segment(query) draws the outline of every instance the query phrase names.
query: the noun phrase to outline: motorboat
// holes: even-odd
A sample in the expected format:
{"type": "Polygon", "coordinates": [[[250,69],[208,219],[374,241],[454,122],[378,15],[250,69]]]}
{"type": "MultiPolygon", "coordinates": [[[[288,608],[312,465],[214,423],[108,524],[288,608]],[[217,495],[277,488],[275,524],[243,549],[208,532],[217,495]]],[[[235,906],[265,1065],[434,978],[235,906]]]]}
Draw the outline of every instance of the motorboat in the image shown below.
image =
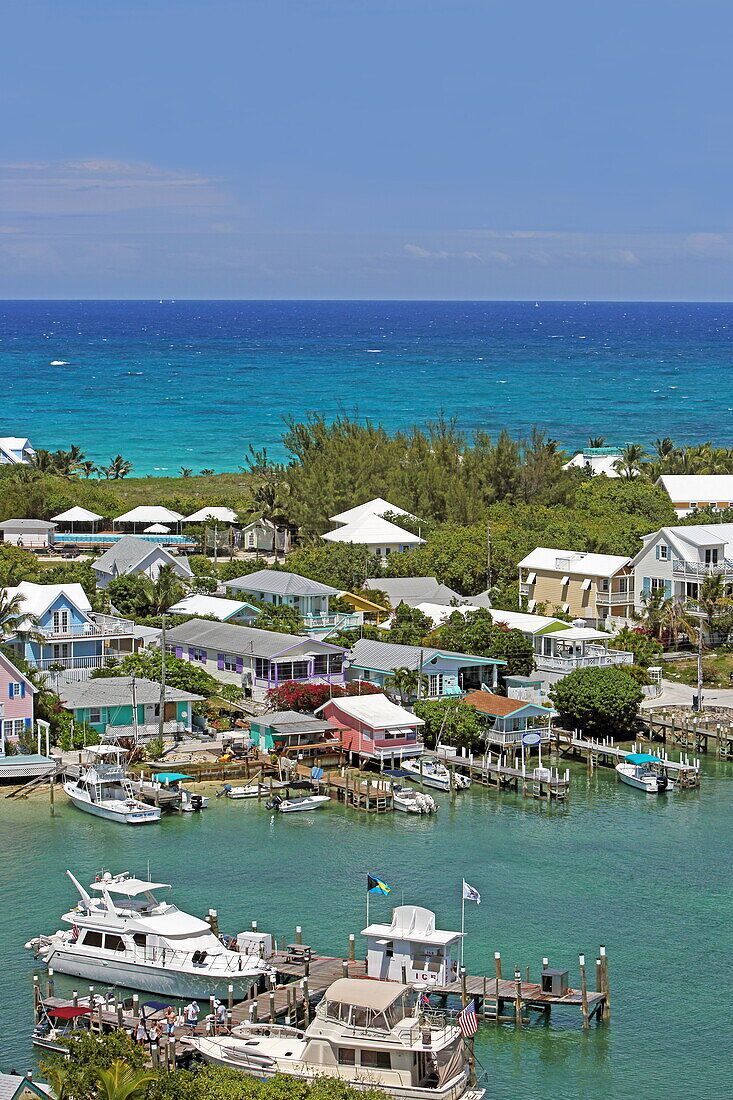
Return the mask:
{"type": "Polygon", "coordinates": [[[332,800],[327,795],[309,794],[304,796],[292,797],[276,795],[266,803],[268,809],[272,809],[282,814],[316,810],[332,800]]]}
{"type": "Polygon", "coordinates": [[[265,1081],[283,1073],[311,1083],[327,1075],[362,1090],[380,1090],[402,1100],[481,1100],[485,1090],[471,1086],[471,1070],[460,1029],[443,1016],[422,1010],[420,994],[408,985],[371,979],[340,978],[328,987],[307,1030],[272,1024],[242,1023],[227,1036],[186,1038],[182,1041],[209,1063],[226,1066],[265,1081]]]}
{"type": "Polygon", "coordinates": [[[288,785],[283,782],[277,782],[273,783],[271,788],[269,783],[249,783],[245,785],[235,786],[225,784],[221,791],[217,792],[217,797],[225,796],[230,799],[236,800],[261,797],[265,794],[269,794],[270,790],[276,790],[283,789],[288,785]]]}
{"type": "Polygon", "coordinates": [[[429,794],[395,783],[392,787],[392,797],[394,809],[403,812],[415,814],[431,814],[437,812],[438,807],[436,802],[429,794]]]}
{"type": "Polygon", "coordinates": [[[70,871],[66,871],[81,899],[62,919],[70,927],[32,940],[24,945],[55,972],[83,978],[95,984],[116,985],[177,997],[225,995],[231,986],[235,997],[244,998],[250,985],[268,970],[267,959],[273,950],[271,937],[257,932],[242,932],[228,946],[213,930],[209,923],[186,913],[167,900],[158,900],[156,893],[170,888],[169,884],[146,881],[124,874],[102,873],[86,890],[70,871]]]}
{"type": "Polygon", "coordinates": [[[674,789],[674,783],[666,773],[664,762],[655,755],[643,753],[630,753],[620,762],[616,765],[615,769],[620,780],[628,785],[652,794],[667,793],[674,789]]]}
{"type": "MultiPolygon", "coordinates": [[[[404,759],[401,762],[401,770],[407,773],[407,778],[420,782],[422,785],[442,790],[451,790],[451,773],[443,763],[433,757],[425,756],[424,757],[404,759]]],[[[455,771],[453,777],[453,789],[458,790],[467,789],[471,784],[470,779],[455,771]]]]}
{"type": "Polygon", "coordinates": [[[205,796],[191,791],[183,785],[194,778],[186,774],[174,772],[158,772],[149,777],[141,777],[130,781],[133,790],[141,799],[167,810],[189,812],[196,812],[208,807],[209,798],[205,796]]]}
{"type": "Polygon", "coordinates": [[[88,1029],[92,1008],[88,1005],[67,1005],[43,1008],[41,1017],[34,1029],[31,1039],[33,1046],[69,1058],[69,1042],[88,1029]]]}
{"type": "Polygon", "coordinates": [[[91,763],[82,769],[78,778],[67,778],[62,788],[76,807],[93,815],[123,824],[138,825],[160,821],[161,809],[146,804],[137,797],[122,763],[126,752],[118,746],[102,744],[88,747],[86,751],[93,759],[91,763]]]}

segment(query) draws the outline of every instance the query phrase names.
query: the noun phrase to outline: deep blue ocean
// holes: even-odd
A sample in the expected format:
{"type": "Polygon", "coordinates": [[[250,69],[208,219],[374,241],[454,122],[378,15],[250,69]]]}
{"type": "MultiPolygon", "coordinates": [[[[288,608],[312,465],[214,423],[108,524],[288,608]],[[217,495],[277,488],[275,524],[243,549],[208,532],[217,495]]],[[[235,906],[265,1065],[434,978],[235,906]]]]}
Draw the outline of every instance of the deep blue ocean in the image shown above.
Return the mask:
{"type": "Polygon", "coordinates": [[[351,413],[396,428],[426,422],[442,411],[466,429],[526,433],[536,424],[568,448],[582,446],[590,435],[604,435],[608,442],[649,441],[665,435],[686,443],[707,441],[730,445],[733,432],[733,304],[413,302],[13,301],[0,304],[0,435],[28,436],[36,447],[54,449],[76,443],[97,462],[121,452],[139,474],[206,468],[236,470],[250,443],[280,458],[284,415],[351,413]]]}

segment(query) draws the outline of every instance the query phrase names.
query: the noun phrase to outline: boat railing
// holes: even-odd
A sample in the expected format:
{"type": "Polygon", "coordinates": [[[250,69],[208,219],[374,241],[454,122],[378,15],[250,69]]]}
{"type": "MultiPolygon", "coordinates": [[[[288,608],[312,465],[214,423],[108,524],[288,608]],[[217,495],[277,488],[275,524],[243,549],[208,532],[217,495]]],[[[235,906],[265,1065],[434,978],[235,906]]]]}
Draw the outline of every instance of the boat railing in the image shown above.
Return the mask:
{"type": "Polygon", "coordinates": [[[249,962],[253,957],[260,958],[256,952],[218,952],[213,954],[204,950],[200,952],[182,951],[170,948],[151,947],[136,950],[132,961],[153,964],[189,966],[204,973],[214,970],[221,973],[234,975],[242,972],[245,968],[245,962],[249,962]],[[201,959],[202,952],[205,957],[201,959]]]}

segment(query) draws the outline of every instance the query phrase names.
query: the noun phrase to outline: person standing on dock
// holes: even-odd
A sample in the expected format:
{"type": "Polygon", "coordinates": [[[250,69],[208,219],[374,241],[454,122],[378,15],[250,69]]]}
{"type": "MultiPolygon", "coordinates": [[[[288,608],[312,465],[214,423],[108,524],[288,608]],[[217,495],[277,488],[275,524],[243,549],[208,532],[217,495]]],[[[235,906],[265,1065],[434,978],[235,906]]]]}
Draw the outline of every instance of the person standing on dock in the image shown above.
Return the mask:
{"type": "Polygon", "coordinates": [[[194,1000],[187,1005],[184,1011],[187,1029],[189,1034],[192,1035],[195,1033],[198,1023],[199,1013],[199,1004],[194,1000]]]}
{"type": "Polygon", "coordinates": [[[165,1013],[165,1017],[166,1033],[168,1041],[172,1041],[175,1037],[176,1014],[172,1006],[167,1006],[165,1013]]]}

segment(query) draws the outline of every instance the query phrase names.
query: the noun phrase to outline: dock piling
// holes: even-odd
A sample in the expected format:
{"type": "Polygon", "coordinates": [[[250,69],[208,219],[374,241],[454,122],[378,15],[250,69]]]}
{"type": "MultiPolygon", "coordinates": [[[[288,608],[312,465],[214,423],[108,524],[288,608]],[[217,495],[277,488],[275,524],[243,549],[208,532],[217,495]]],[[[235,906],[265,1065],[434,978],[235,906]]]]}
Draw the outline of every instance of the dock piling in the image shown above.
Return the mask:
{"type": "Polygon", "coordinates": [[[342,976],[348,979],[349,973],[349,967],[348,960],[342,960],[342,976]]]}
{"type": "Polygon", "coordinates": [[[515,988],[515,1024],[517,1028],[522,1028],[522,983],[521,970],[516,967],[514,972],[515,988]]]}
{"type": "Polygon", "coordinates": [[[589,1027],[588,999],[587,994],[587,983],[585,959],[585,954],[580,954],[579,958],[581,981],[582,1012],[583,1018],[583,1029],[588,1031],[589,1027]]]}
{"type": "Polygon", "coordinates": [[[227,993],[227,1007],[229,1012],[231,1012],[233,1008],[234,999],[233,998],[234,988],[232,984],[229,983],[227,993]]]}
{"type": "Polygon", "coordinates": [[[73,989],[72,994],[72,1007],[77,1009],[78,1005],[78,991],[73,989]]]}
{"type": "Polygon", "coordinates": [[[298,945],[302,945],[302,927],[298,925],[295,929],[295,943],[298,945]]]}
{"type": "Polygon", "coordinates": [[[611,1012],[610,989],[608,969],[608,959],[605,945],[601,945],[599,953],[602,961],[603,983],[603,989],[604,997],[602,1017],[604,1021],[610,1020],[611,1012]]]}
{"type": "Polygon", "coordinates": [[[48,968],[47,989],[47,996],[50,1000],[54,995],[55,989],[54,973],[52,968],[48,968]]]}
{"type": "Polygon", "coordinates": [[[351,962],[355,961],[355,934],[351,933],[353,934],[349,934],[349,950],[348,957],[351,962]]]}

